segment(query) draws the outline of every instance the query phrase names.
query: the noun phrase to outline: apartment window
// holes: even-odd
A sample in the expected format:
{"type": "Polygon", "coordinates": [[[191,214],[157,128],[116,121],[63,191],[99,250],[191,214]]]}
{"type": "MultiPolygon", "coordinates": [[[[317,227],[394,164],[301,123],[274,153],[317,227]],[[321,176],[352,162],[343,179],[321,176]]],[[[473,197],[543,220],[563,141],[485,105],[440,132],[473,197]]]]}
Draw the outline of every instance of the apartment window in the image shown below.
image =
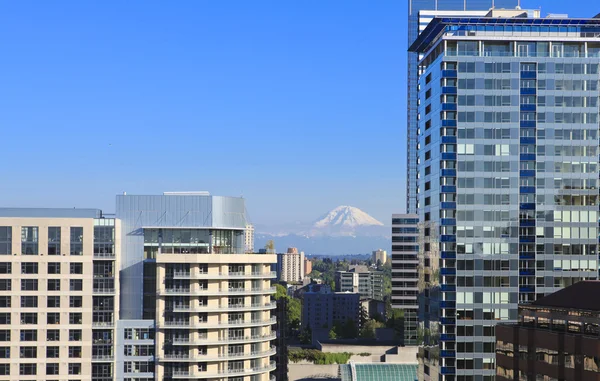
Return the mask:
{"type": "Polygon", "coordinates": [[[0,313],[0,324],[5,325],[10,325],[11,323],[11,314],[9,313],[0,313]]]}
{"type": "Polygon", "coordinates": [[[10,358],[10,347],[0,347],[0,358],[10,358]]]}
{"type": "Polygon", "coordinates": [[[69,313],[69,324],[82,324],[82,313],[69,313]]]}
{"type": "Polygon", "coordinates": [[[83,263],[75,262],[74,262],[70,264],[70,274],[83,274],[83,263]]]}
{"type": "Polygon", "coordinates": [[[60,296],[48,296],[47,299],[47,307],[50,308],[60,308],[60,296]]]}
{"type": "Polygon", "coordinates": [[[59,347],[57,346],[50,346],[46,347],[46,358],[59,358],[59,347]]]}
{"type": "Polygon", "coordinates": [[[60,324],[60,313],[56,313],[52,312],[53,313],[47,313],[47,324],[60,324]]]}
{"type": "Polygon", "coordinates": [[[0,262],[0,274],[11,274],[11,271],[12,267],[10,262],[0,262]]]}
{"type": "Polygon", "coordinates": [[[0,308],[10,308],[11,306],[11,297],[9,296],[0,296],[0,308]]]}
{"type": "Polygon", "coordinates": [[[70,255],[76,255],[78,256],[83,255],[83,227],[70,227],[70,255]]]}
{"type": "Polygon", "coordinates": [[[36,296],[21,296],[21,308],[37,308],[38,306],[38,297],[36,296]]]}
{"type": "Polygon", "coordinates": [[[61,255],[60,249],[61,243],[61,227],[48,227],[48,255],[61,255]]]}
{"type": "Polygon", "coordinates": [[[36,375],[37,373],[37,364],[33,363],[23,363],[19,365],[20,376],[21,375],[36,375]]]}
{"type": "Polygon", "coordinates": [[[37,291],[38,289],[38,280],[36,279],[21,279],[21,290],[24,291],[37,291]]]}
{"type": "Polygon", "coordinates": [[[10,364],[0,364],[0,375],[10,375],[10,364]]]}
{"type": "Polygon", "coordinates": [[[69,307],[72,308],[81,308],[82,306],[82,297],[80,296],[70,296],[69,301],[69,307]]]}
{"type": "Polygon", "coordinates": [[[68,349],[69,357],[70,358],[81,358],[81,354],[82,348],[81,346],[69,346],[69,351],[68,349]]]}
{"type": "Polygon", "coordinates": [[[37,334],[37,330],[21,330],[20,333],[20,340],[23,341],[37,341],[38,336],[37,334]]]}
{"type": "Polygon", "coordinates": [[[27,346],[23,347],[20,347],[20,358],[37,358],[37,347],[33,346],[27,346]]]}
{"type": "Polygon", "coordinates": [[[82,339],[82,330],[78,329],[71,329],[73,330],[69,330],[69,341],[81,341],[82,339]]]}
{"type": "Polygon", "coordinates": [[[59,364],[57,363],[49,363],[47,364],[46,365],[46,375],[58,375],[59,373],[59,364]]]}
{"type": "Polygon", "coordinates": [[[38,227],[21,227],[21,251],[23,255],[38,255],[38,227]]]}
{"type": "Polygon", "coordinates": [[[38,274],[38,263],[32,262],[24,262],[22,263],[21,264],[21,273],[24,274],[38,274]]]}
{"type": "Polygon", "coordinates": [[[60,270],[61,265],[60,262],[49,262],[48,265],[48,274],[60,274],[61,268],[60,270]]]}
{"type": "Polygon", "coordinates": [[[48,279],[47,282],[47,287],[48,291],[60,291],[60,279],[48,279]]]}
{"type": "Polygon", "coordinates": [[[69,284],[70,282],[70,291],[82,291],[83,288],[82,281],[81,279],[70,279],[69,284]]]}
{"type": "Polygon", "coordinates": [[[81,364],[79,363],[69,363],[68,366],[68,374],[71,375],[77,375],[81,374],[81,364]]]}
{"type": "Polygon", "coordinates": [[[47,341],[59,341],[60,339],[60,331],[57,329],[48,329],[47,332],[47,341]]]}
{"type": "Polygon", "coordinates": [[[9,330],[0,330],[0,340],[1,342],[10,341],[11,339],[11,331],[9,330]]]}
{"type": "Polygon", "coordinates": [[[12,254],[12,227],[8,226],[0,226],[0,255],[8,255],[12,254]]]}

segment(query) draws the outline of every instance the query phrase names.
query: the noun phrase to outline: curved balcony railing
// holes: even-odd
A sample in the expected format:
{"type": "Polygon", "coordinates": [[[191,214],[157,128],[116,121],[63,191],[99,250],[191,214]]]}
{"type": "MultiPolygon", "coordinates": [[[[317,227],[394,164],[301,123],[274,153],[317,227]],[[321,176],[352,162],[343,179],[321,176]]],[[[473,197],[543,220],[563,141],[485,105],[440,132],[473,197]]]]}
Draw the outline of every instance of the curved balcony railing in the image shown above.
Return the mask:
{"type": "Polygon", "coordinates": [[[158,325],[159,328],[196,328],[200,329],[203,328],[231,328],[244,327],[261,326],[272,325],[276,323],[276,317],[273,317],[269,319],[245,320],[241,320],[222,322],[201,322],[194,324],[189,323],[185,321],[168,321],[158,325]]]}
{"type": "Polygon", "coordinates": [[[276,308],[276,302],[272,302],[264,304],[254,304],[244,305],[246,304],[239,305],[213,306],[209,305],[195,306],[179,305],[181,306],[174,306],[169,310],[172,312],[182,312],[186,313],[191,312],[215,312],[233,310],[263,310],[272,309],[276,308]]]}
{"type": "Polygon", "coordinates": [[[265,294],[271,294],[276,292],[276,287],[269,287],[267,288],[244,288],[212,289],[202,288],[198,289],[184,288],[171,288],[159,290],[157,294],[167,296],[184,295],[199,295],[203,296],[218,295],[242,295],[265,294]]]}
{"type": "Polygon", "coordinates": [[[199,345],[218,345],[230,343],[245,343],[266,341],[273,340],[277,337],[276,332],[273,331],[269,334],[265,335],[261,335],[238,337],[230,338],[210,339],[206,337],[201,337],[193,339],[184,338],[180,339],[175,339],[171,341],[171,344],[176,345],[196,346],[199,345]]]}
{"type": "Polygon", "coordinates": [[[250,368],[230,370],[226,370],[218,372],[199,372],[179,371],[175,371],[171,374],[173,379],[182,379],[180,378],[188,379],[192,378],[197,379],[211,378],[227,376],[232,375],[241,376],[258,374],[272,371],[276,369],[276,364],[273,360],[267,366],[254,368],[250,368]]]}
{"type": "Polygon", "coordinates": [[[211,355],[201,354],[197,355],[181,354],[170,355],[168,354],[161,356],[158,360],[162,362],[199,362],[222,361],[230,359],[248,359],[264,357],[271,356],[276,353],[276,348],[272,346],[269,350],[260,352],[255,352],[236,354],[225,354],[211,355]]]}
{"type": "Polygon", "coordinates": [[[275,271],[263,272],[252,272],[248,273],[244,272],[236,272],[226,273],[222,272],[214,273],[204,272],[200,273],[182,272],[178,271],[171,274],[167,274],[167,277],[171,277],[174,279],[242,279],[265,278],[275,278],[277,275],[275,271]]]}

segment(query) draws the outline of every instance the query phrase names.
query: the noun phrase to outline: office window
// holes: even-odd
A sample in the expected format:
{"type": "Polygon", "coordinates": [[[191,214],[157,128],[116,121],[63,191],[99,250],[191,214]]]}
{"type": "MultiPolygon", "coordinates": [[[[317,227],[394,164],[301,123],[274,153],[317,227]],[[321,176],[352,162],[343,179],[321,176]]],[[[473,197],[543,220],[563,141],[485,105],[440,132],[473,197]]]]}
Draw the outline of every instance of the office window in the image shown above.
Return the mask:
{"type": "Polygon", "coordinates": [[[82,306],[82,297],[80,296],[70,296],[69,305],[72,308],[81,308],[82,306]]]}
{"type": "Polygon", "coordinates": [[[49,358],[59,358],[59,347],[57,346],[47,346],[46,349],[46,357],[49,358]]]}
{"type": "Polygon", "coordinates": [[[57,363],[49,363],[47,364],[46,365],[46,375],[58,375],[59,373],[59,364],[57,363]]]}
{"type": "Polygon", "coordinates": [[[82,330],[78,329],[72,329],[70,330],[69,331],[69,341],[81,341],[82,339],[82,330]]]}
{"type": "Polygon", "coordinates": [[[60,330],[56,329],[48,329],[47,332],[47,341],[59,341],[60,339],[60,330]]]}
{"type": "Polygon", "coordinates": [[[48,291],[60,291],[60,279],[48,279],[47,282],[47,287],[48,291]]]}
{"type": "Polygon", "coordinates": [[[48,265],[48,274],[60,274],[61,270],[61,266],[60,262],[49,262],[48,265]]]}
{"type": "Polygon", "coordinates": [[[47,324],[60,324],[60,313],[56,313],[52,312],[53,313],[47,313],[47,324]]]}
{"type": "Polygon", "coordinates": [[[48,227],[48,255],[61,255],[60,249],[61,243],[61,227],[48,227]]]}
{"type": "Polygon", "coordinates": [[[82,324],[82,313],[75,313],[71,312],[70,314],[69,312],[69,324],[82,324]]]}
{"type": "Polygon", "coordinates": [[[9,255],[13,254],[12,251],[12,227],[8,226],[0,226],[0,255],[9,255]]]}
{"type": "Polygon", "coordinates": [[[0,274],[11,274],[12,266],[13,265],[9,262],[0,262],[0,274]]]}
{"type": "Polygon", "coordinates": [[[33,329],[31,330],[21,330],[20,333],[20,340],[23,341],[37,341],[38,337],[37,332],[38,331],[33,329]]]}
{"type": "Polygon", "coordinates": [[[48,296],[47,299],[47,307],[50,308],[60,308],[60,296],[48,296]]]}
{"type": "Polygon", "coordinates": [[[24,291],[37,291],[38,289],[38,280],[36,279],[21,279],[21,290],[24,291]]]}
{"type": "Polygon", "coordinates": [[[70,282],[70,291],[82,291],[83,288],[82,281],[81,279],[70,279],[69,284],[70,282]]]}
{"type": "Polygon", "coordinates": [[[38,306],[38,297],[36,296],[21,296],[21,308],[37,308],[38,306]]]}
{"type": "Polygon", "coordinates": [[[20,375],[36,375],[37,373],[37,364],[33,363],[22,363],[19,365],[20,375]]]}
{"type": "Polygon", "coordinates": [[[70,274],[83,274],[83,263],[74,262],[70,264],[70,274]]]}
{"type": "Polygon", "coordinates": [[[0,308],[10,308],[11,306],[11,297],[9,296],[0,296],[0,308]]]}
{"type": "Polygon", "coordinates": [[[33,346],[27,346],[23,347],[20,347],[20,358],[37,358],[37,347],[33,346]]]}
{"type": "Polygon", "coordinates": [[[68,374],[71,375],[77,375],[81,374],[81,364],[79,363],[69,363],[68,366],[68,374]]]}
{"type": "Polygon", "coordinates": [[[83,255],[83,227],[70,227],[70,255],[83,255]]]}
{"type": "Polygon", "coordinates": [[[21,250],[23,255],[39,255],[38,248],[38,227],[21,227],[21,250]]]}
{"type": "Polygon", "coordinates": [[[24,274],[38,274],[38,263],[34,262],[24,262],[22,263],[21,264],[21,273],[24,274]]]}

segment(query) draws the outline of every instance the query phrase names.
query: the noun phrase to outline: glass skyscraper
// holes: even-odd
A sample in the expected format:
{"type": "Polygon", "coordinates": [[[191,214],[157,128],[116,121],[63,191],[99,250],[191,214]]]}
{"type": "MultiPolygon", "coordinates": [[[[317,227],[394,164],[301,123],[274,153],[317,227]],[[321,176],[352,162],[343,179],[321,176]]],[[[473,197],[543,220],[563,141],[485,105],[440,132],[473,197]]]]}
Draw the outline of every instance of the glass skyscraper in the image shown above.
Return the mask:
{"type": "MultiPolygon", "coordinates": [[[[491,7],[502,8],[515,8],[518,4],[518,0],[408,0],[408,45],[410,46],[434,15],[483,16],[491,7]]],[[[417,191],[417,105],[417,90],[419,53],[415,52],[408,52],[407,107],[407,213],[416,213],[418,208],[417,191]]]]}
{"type": "MultiPolygon", "coordinates": [[[[495,373],[494,329],[497,322],[510,322],[517,319],[517,303],[526,303],[581,280],[598,278],[598,117],[600,46],[600,19],[566,19],[529,17],[526,11],[496,11],[488,17],[435,18],[412,44],[413,58],[420,54],[418,88],[415,92],[415,140],[418,145],[417,179],[420,228],[419,245],[419,324],[417,339],[423,345],[419,353],[419,380],[492,381],[495,373]]],[[[519,375],[520,379],[535,379],[535,375],[519,375]]]]}

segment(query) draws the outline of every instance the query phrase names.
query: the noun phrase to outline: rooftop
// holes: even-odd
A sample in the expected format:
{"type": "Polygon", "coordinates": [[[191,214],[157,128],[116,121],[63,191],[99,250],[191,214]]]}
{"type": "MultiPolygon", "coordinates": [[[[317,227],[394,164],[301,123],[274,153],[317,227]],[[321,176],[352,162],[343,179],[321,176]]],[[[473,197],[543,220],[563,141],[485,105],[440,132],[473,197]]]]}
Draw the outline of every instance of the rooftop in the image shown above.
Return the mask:
{"type": "Polygon", "coordinates": [[[417,364],[398,364],[384,363],[362,364],[351,363],[340,365],[340,371],[341,381],[412,381],[417,380],[417,364]]]}
{"type": "Polygon", "coordinates": [[[102,211],[98,209],[65,208],[0,208],[0,217],[9,218],[102,218],[102,211]]]}
{"type": "Polygon", "coordinates": [[[551,307],[568,309],[594,311],[600,311],[600,299],[595,296],[600,295],[600,281],[581,281],[574,284],[531,303],[530,306],[547,307],[551,307]]]}

